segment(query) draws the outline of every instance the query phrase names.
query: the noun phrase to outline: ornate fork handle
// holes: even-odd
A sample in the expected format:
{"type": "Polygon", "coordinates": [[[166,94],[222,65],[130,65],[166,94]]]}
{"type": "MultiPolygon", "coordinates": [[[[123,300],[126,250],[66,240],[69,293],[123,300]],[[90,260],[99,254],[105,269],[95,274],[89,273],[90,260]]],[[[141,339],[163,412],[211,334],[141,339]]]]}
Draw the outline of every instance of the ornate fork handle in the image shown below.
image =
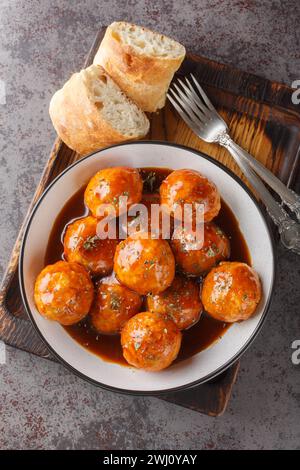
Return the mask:
{"type": "Polygon", "coordinates": [[[281,240],[284,246],[289,249],[300,255],[300,224],[293,220],[288,214],[277,202],[272,196],[265,186],[250,166],[250,163],[246,157],[242,156],[240,152],[236,149],[236,145],[240,150],[240,147],[235,144],[226,132],[222,132],[216,140],[219,144],[227,148],[230,153],[245,175],[254,189],[255,189],[266,207],[269,214],[274,222],[278,227],[281,240]]]}
{"type": "Polygon", "coordinates": [[[290,189],[285,186],[278,178],[263,165],[237,144],[234,142],[226,131],[219,133],[218,142],[229,150],[232,149],[236,151],[242,159],[246,160],[259,176],[280,196],[282,200],[295,214],[298,220],[300,221],[300,196],[290,189]]]}

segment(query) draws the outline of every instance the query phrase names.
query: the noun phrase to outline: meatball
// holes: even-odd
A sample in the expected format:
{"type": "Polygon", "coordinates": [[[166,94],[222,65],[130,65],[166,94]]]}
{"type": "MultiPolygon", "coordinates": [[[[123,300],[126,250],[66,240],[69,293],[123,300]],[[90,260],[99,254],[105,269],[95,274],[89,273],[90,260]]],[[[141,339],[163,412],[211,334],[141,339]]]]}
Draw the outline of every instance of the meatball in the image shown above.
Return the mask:
{"type": "Polygon", "coordinates": [[[118,333],[124,325],[129,319],[140,311],[142,304],[142,297],[135,292],[120,284],[113,274],[111,276],[101,279],[96,288],[96,297],[90,313],[92,324],[99,333],[110,334],[118,333]]]}
{"type": "Polygon", "coordinates": [[[197,171],[186,169],[172,171],[162,183],[160,187],[160,192],[161,202],[166,210],[171,213],[176,217],[176,208],[181,207],[183,212],[183,204],[192,204],[193,218],[195,221],[196,207],[196,203],[203,204],[204,214],[204,222],[208,222],[217,216],[221,206],[220,201],[220,195],[214,183],[213,183],[197,171]]]}
{"type": "Polygon", "coordinates": [[[197,276],[207,272],[221,261],[228,259],[230,255],[230,243],[228,238],[218,226],[211,222],[203,224],[203,233],[204,237],[203,241],[196,241],[195,232],[187,230],[181,227],[177,227],[173,234],[171,245],[175,258],[176,262],[182,271],[188,275],[197,276]]]}
{"type": "Polygon", "coordinates": [[[172,320],[157,313],[147,312],[142,312],[131,318],[125,325],[121,333],[121,343],[123,350],[123,354],[128,363],[138,368],[150,371],[158,371],[167,368],[176,358],[180,349],[181,343],[181,333],[172,320]]]}
{"type": "Polygon", "coordinates": [[[181,276],[176,276],[171,286],[163,292],[158,294],[149,294],[147,297],[147,306],[150,311],[169,316],[174,322],[180,330],[187,329],[196,323],[199,319],[202,309],[202,305],[199,294],[199,285],[194,281],[181,276]]]}
{"type": "Polygon", "coordinates": [[[113,260],[116,248],[119,240],[115,239],[100,239],[97,234],[97,227],[98,221],[95,217],[89,216],[77,220],[68,225],[64,238],[64,255],[67,260],[73,262],[77,262],[83,265],[94,275],[107,275],[113,270],[113,260]]]}
{"type": "MultiPolygon", "coordinates": [[[[173,219],[169,217],[169,215],[161,211],[160,201],[160,197],[158,193],[144,193],[140,202],[146,208],[147,212],[139,211],[137,206],[137,216],[128,216],[121,225],[125,234],[130,235],[134,232],[147,231],[151,234],[151,238],[157,238],[170,239],[173,231],[173,219]],[[158,210],[158,218],[155,214],[152,218],[151,208],[154,204],[158,210]]],[[[132,209],[135,207],[133,204],[132,209]]]]}
{"type": "Polygon", "coordinates": [[[71,325],[76,323],[83,319],[89,312],[93,300],[94,292],[94,288],[86,269],[82,266],[76,263],[70,263],[63,261],[59,261],[54,264],[46,266],[37,277],[34,290],[34,297],[37,308],[41,315],[50,320],[54,320],[64,325],[71,325]]]}
{"type": "Polygon", "coordinates": [[[230,323],[247,319],[253,315],[261,298],[261,284],[258,275],[251,267],[244,263],[240,262],[223,262],[217,267],[212,269],[207,276],[204,281],[202,292],[202,300],[204,308],[211,316],[218,320],[230,323]]]}
{"type": "Polygon", "coordinates": [[[174,278],[175,272],[175,262],[173,254],[167,241],[160,239],[151,239],[149,234],[138,232],[129,237],[121,242],[117,247],[114,259],[114,270],[120,282],[129,288],[141,294],[156,293],[161,292],[170,286],[174,278]],[[149,238],[142,238],[145,236],[149,238]]]}
{"type": "Polygon", "coordinates": [[[101,170],[94,175],[89,182],[85,191],[84,200],[86,205],[94,216],[99,218],[108,217],[115,217],[126,211],[132,204],[137,203],[141,200],[143,185],[142,179],[137,169],[124,167],[114,167],[101,170]],[[119,200],[120,197],[127,197],[127,203],[122,205],[119,200]],[[107,206],[101,215],[104,203],[107,206]]]}

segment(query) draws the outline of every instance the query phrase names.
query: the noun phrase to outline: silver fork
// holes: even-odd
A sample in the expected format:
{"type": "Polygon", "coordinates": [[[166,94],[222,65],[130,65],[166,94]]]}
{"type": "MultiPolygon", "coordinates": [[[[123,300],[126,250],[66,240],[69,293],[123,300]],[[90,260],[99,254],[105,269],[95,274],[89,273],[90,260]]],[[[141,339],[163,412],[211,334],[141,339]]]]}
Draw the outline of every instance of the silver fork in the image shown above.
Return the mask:
{"type": "Polygon", "coordinates": [[[167,95],[168,98],[187,125],[204,141],[218,143],[223,146],[228,150],[255,190],[266,207],[267,211],[278,228],[283,245],[287,248],[300,255],[300,224],[293,220],[282,206],[278,204],[269,191],[257,175],[259,175],[280,196],[282,200],[296,215],[300,221],[300,197],[286,186],[266,168],[232,140],[228,132],[228,128],[225,122],[218,113],[212,104],[200,85],[192,74],[193,86],[189,79],[185,76],[186,84],[180,79],[177,80],[181,87],[175,82],[167,95]]]}

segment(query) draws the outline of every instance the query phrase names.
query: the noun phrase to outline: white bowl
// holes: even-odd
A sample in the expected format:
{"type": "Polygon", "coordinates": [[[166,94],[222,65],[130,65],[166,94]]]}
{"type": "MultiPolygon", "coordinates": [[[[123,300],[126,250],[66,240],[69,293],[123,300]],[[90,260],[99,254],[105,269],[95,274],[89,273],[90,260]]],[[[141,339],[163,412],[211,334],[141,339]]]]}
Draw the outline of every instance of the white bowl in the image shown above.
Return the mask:
{"type": "Polygon", "coordinates": [[[103,387],[129,393],[151,394],[181,389],[205,382],[222,372],[237,360],[251,343],[262,326],[271,298],[274,280],[274,256],[272,238],[264,216],[257,202],[241,180],[219,163],[200,153],[182,146],[167,143],[139,141],[110,147],[88,156],[73,164],[58,176],[46,190],[37,203],[30,217],[25,230],[20,257],[19,272],[22,297],[28,313],[39,334],[56,357],[81,377],[103,387]],[[256,313],[252,318],[244,322],[234,324],[221,339],[202,352],[163,371],[151,373],[107,362],[82,347],[58,323],[46,320],[38,312],[34,303],[33,290],[36,277],[43,267],[43,262],[49,236],[54,220],[68,199],[99,169],[112,166],[187,168],[198,170],[212,180],[217,186],[223,198],[235,214],[250,251],[253,266],[260,276],[263,288],[263,296],[256,313]]]}

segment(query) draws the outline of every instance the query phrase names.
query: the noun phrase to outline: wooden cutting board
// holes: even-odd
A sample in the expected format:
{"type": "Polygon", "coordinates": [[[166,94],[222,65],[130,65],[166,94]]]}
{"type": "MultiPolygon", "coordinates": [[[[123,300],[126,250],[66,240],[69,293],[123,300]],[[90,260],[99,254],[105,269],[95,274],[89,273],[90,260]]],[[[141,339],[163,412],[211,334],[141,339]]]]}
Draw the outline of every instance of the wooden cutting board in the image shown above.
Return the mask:
{"type": "MultiPolygon", "coordinates": [[[[195,55],[188,55],[177,74],[183,76],[192,72],[196,76],[227,123],[234,139],[278,176],[285,183],[299,192],[300,188],[300,109],[292,103],[291,97],[293,90],[285,86],[212,61],[195,55]]],[[[54,359],[44,344],[35,332],[28,318],[22,303],[18,278],[18,266],[19,252],[23,229],[22,227],[15,245],[0,290],[0,337],[5,343],[48,359],[54,359]]],[[[207,144],[197,138],[168,104],[160,113],[150,115],[151,129],[148,139],[174,142],[188,146],[210,155],[234,171],[238,176],[242,176],[226,150],[214,144],[207,144]]],[[[222,414],[226,408],[237,374],[239,363],[237,362],[220,376],[208,383],[188,390],[162,396],[163,399],[197,411],[214,416],[222,414]]],[[[60,139],[56,140],[30,207],[29,211],[47,186],[60,172],[80,157],[66,146],[60,139]]],[[[104,34],[104,29],[98,33],[84,65],[90,65],[104,34]]]]}

